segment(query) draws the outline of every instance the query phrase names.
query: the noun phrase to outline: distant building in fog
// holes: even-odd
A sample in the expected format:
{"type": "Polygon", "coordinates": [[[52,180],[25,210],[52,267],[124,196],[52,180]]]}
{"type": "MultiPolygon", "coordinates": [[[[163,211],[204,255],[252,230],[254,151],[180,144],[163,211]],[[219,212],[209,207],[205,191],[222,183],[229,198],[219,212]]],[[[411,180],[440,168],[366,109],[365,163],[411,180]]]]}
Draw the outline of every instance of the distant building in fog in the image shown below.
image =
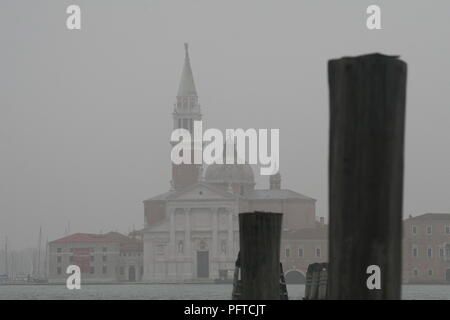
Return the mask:
{"type": "Polygon", "coordinates": [[[81,270],[81,279],[82,283],[111,283],[125,281],[141,281],[143,272],[142,259],[142,242],[141,238],[129,237],[116,232],[111,232],[104,234],[99,234],[77,233],[58,239],[49,243],[48,265],[49,283],[60,283],[65,282],[68,276],[65,272],[69,265],[78,265],[81,270]]]}
{"type": "Polygon", "coordinates": [[[314,228],[301,229],[297,230],[285,230],[282,234],[282,241],[280,255],[287,283],[305,283],[306,279],[306,272],[309,264],[316,263],[328,262],[328,227],[321,218],[314,228]]]}
{"type": "MultiPolygon", "coordinates": [[[[172,165],[171,190],[144,201],[144,281],[154,282],[208,281],[227,277],[232,274],[239,249],[238,216],[239,212],[262,211],[283,212],[284,243],[293,248],[303,247],[304,255],[298,258],[299,263],[292,263],[293,259],[281,257],[287,261],[287,268],[292,271],[297,271],[301,274],[305,274],[308,261],[315,262],[325,259],[327,252],[326,244],[323,239],[323,227],[316,221],[315,210],[315,200],[294,191],[281,188],[281,174],[270,176],[270,189],[256,190],[253,168],[247,164],[211,164],[203,174],[202,166],[193,164],[172,165]]],[[[187,46],[186,46],[185,61],[173,114],[173,129],[183,128],[192,132],[194,120],[201,120],[202,116],[192,73],[187,46]]]]}
{"type": "Polygon", "coordinates": [[[403,230],[403,283],[450,283],[450,214],[427,213],[419,216],[409,218],[404,221],[403,230]]]}

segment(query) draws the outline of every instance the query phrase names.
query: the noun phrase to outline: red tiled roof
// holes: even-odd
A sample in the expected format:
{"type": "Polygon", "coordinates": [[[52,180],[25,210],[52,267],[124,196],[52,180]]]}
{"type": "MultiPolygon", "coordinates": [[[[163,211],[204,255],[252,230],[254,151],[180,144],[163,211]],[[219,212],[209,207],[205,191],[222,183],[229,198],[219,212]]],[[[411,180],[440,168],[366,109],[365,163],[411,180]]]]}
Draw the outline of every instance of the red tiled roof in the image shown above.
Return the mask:
{"type": "Polygon", "coordinates": [[[117,232],[108,232],[110,233],[102,234],[78,233],[73,234],[50,242],[51,243],[69,243],[74,242],[81,243],[79,242],[90,243],[94,242],[109,243],[117,242],[120,243],[125,243],[129,242],[133,240],[117,232]]]}
{"type": "Polygon", "coordinates": [[[417,216],[408,218],[407,220],[411,219],[416,220],[449,220],[450,218],[450,213],[428,213],[417,216]]]}
{"type": "Polygon", "coordinates": [[[131,242],[135,241],[133,239],[120,233],[116,232],[110,232],[104,235],[112,239],[117,242],[124,243],[131,242]]]}

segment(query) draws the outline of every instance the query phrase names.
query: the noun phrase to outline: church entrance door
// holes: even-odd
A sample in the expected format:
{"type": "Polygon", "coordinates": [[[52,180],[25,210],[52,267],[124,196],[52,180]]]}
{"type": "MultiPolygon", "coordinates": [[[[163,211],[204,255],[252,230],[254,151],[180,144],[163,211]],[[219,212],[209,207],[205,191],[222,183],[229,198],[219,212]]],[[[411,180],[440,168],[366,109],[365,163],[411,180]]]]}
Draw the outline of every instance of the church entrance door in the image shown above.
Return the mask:
{"type": "Polygon", "coordinates": [[[209,278],[209,251],[197,251],[197,277],[200,278],[209,278]]]}
{"type": "Polygon", "coordinates": [[[137,281],[136,280],[136,275],[135,268],[134,266],[130,266],[128,272],[129,270],[128,281],[133,282],[137,281]]]}

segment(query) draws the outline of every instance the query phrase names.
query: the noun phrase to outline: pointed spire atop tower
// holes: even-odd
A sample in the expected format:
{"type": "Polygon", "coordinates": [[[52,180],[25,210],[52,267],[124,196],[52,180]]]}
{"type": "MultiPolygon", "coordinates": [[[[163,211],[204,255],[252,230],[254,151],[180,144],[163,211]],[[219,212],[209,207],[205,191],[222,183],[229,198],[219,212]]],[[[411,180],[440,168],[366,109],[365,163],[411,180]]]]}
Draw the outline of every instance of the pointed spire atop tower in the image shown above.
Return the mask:
{"type": "Polygon", "coordinates": [[[193,77],[192,69],[191,68],[188,47],[188,43],[184,43],[185,51],[185,58],[184,65],[177,95],[178,97],[197,96],[197,94],[193,77]]]}

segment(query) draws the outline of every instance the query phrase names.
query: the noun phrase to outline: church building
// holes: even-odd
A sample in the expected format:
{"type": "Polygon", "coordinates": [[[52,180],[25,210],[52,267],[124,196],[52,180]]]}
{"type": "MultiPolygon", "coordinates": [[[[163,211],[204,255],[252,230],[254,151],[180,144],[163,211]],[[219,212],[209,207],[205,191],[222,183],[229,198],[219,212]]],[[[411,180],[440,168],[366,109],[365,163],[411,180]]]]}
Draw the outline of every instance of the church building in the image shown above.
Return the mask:
{"type": "MultiPolygon", "coordinates": [[[[144,267],[143,282],[209,282],[219,279],[229,279],[232,275],[239,248],[238,214],[242,212],[257,211],[283,212],[283,232],[291,230],[314,230],[317,226],[315,211],[315,200],[294,191],[282,188],[280,173],[269,177],[269,189],[256,189],[253,168],[248,164],[212,164],[203,169],[202,165],[190,164],[172,165],[171,189],[144,201],[144,212],[145,226],[143,232],[144,254],[144,267]]],[[[183,128],[193,132],[193,121],[203,119],[194,81],[187,44],[185,44],[185,60],[177,95],[172,114],[173,122],[173,129],[183,128]]]]}

